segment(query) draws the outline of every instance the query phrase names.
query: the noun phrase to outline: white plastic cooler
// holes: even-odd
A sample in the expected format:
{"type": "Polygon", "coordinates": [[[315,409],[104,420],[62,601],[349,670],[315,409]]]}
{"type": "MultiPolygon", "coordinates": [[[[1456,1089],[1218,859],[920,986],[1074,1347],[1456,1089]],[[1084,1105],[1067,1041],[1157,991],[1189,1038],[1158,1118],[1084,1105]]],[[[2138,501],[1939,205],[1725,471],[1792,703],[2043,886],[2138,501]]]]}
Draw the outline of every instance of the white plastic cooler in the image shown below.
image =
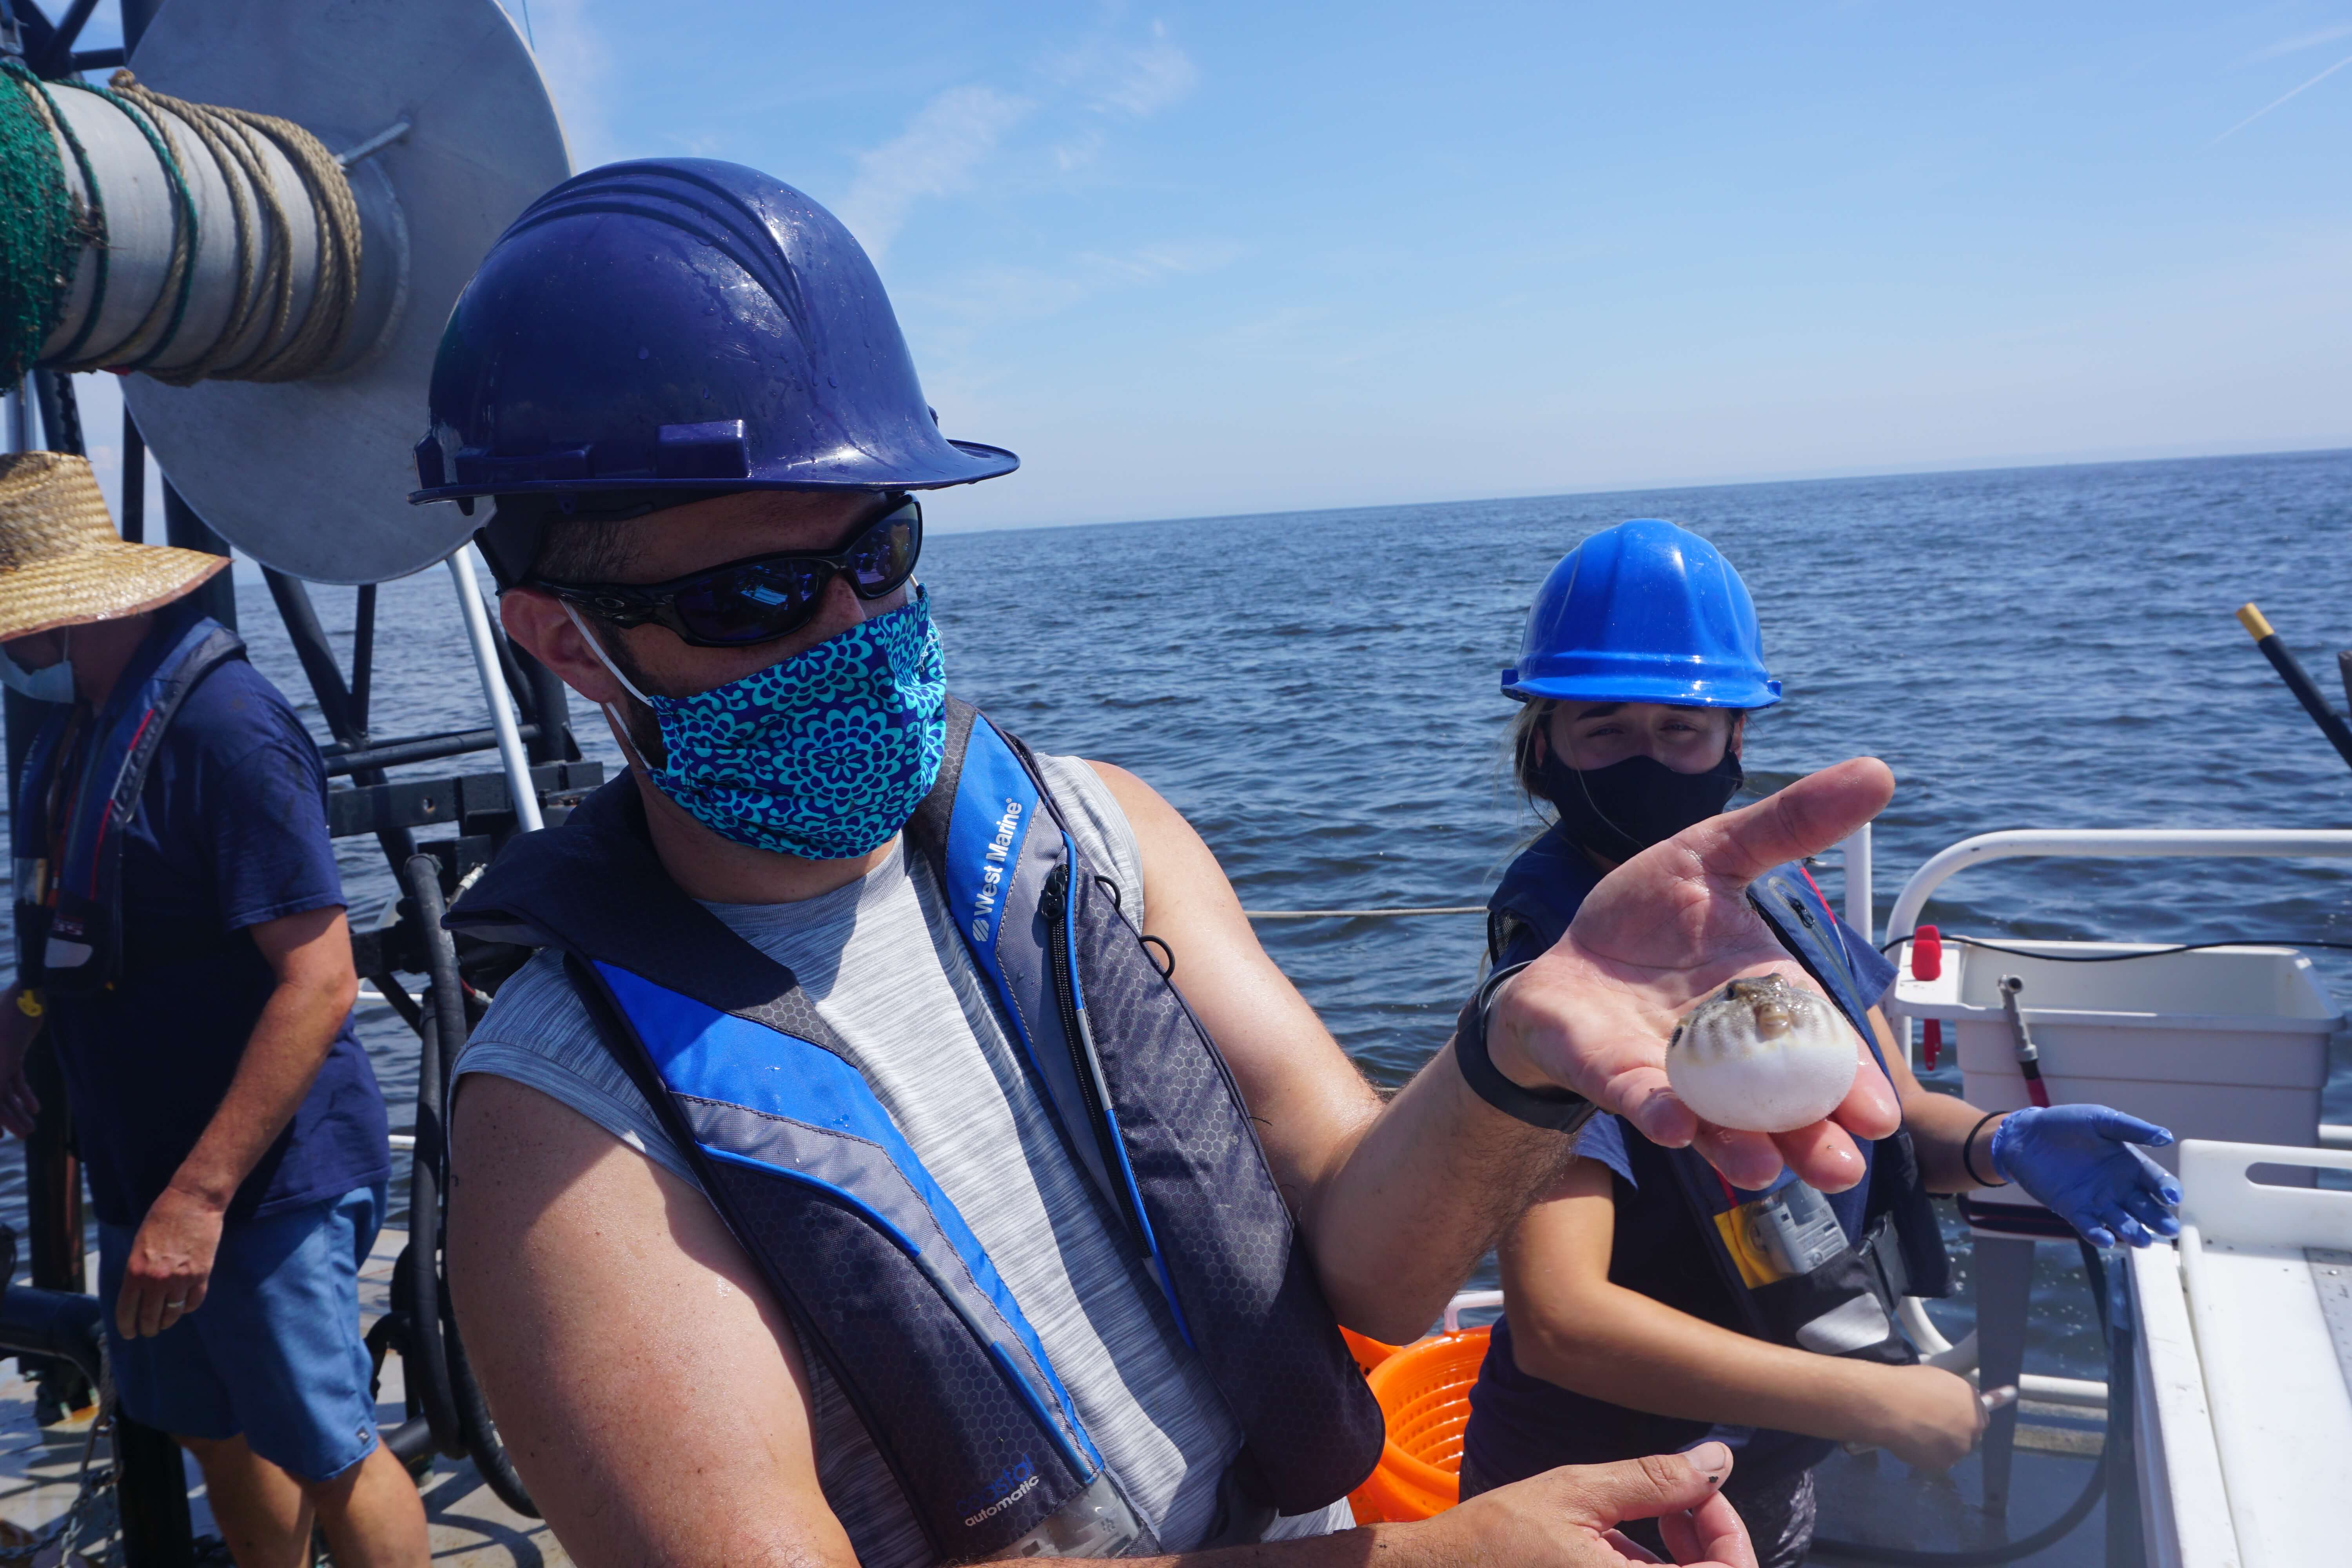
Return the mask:
{"type": "MultiPolygon", "coordinates": [[[[1909,978],[1908,943],[1895,950],[1902,971],[1888,1011],[1915,1019],[1942,1021],[1947,1051],[1957,1048],[1967,1099],[1988,1110],[2022,1108],[2030,1102],[1998,982],[2007,973],[2022,979],[2019,1005],[2040,1052],[2040,1068],[2053,1104],[2104,1102],[2168,1128],[2179,1137],[2305,1146],[2317,1142],[2329,1043],[2345,1021],[2302,954],[2287,947],[2247,945],[2168,953],[2147,944],[2003,941],[2032,957],[1947,942],[1941,978],[1925,983],[1909,978]],[[2064,962],[2059,956],[2149,953],[2158,955],[2107,963],[2064,962]]],[[[2017,1203],[2022,1195],[2004,1188],[1995,1201],[2017,1203]]],[[[2177,1170],[2172,1150],[2156,1156],[2177,1170]]]]}

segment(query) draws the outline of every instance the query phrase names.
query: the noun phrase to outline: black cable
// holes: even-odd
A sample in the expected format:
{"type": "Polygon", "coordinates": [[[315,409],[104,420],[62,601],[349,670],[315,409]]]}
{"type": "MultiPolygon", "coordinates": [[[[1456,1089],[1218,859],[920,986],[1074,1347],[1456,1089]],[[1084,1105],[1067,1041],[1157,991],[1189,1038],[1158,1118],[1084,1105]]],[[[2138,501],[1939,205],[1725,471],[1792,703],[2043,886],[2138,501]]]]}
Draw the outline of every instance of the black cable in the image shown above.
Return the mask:
{"type": "Polygon", "coordinates": [[[2122,1462],[2122,1446],[2118,1440],[2122,1414],[2126,1407],[2114,1387],[2113,1327],[2109,1320],[2108,1291],[2104,1260],[2087,1241],[2078,1241],[2093,1291],[2103,1342],[2109,1347],[2110,1385],[2107,1423],[2100,1459],[2078,1497],[2055,1521],[2029,1535],[1997,1546],[1967,1551],[1938,1552],[1814,1538],[1808,1551],[1813,1554],[1904,1568],[1992,1568],[2042,1551],[2066,1537],[2082,1524],[2105,1490],[2109,1466],[2122,1462]]]}
{"type": "MultiPolygon", "coordinates": [[[[2044,953],[1950,933],[1939,933],[1941,942],[1968,946],[2009,955],[2052,962],[2093,963],[2120,962],[2171,955],[2181,952],[2227,947],[2268,945],[2352,951],[2352,942],[2295,938],[2239,938],[2172,945],[2139,952],[2096,954],[2044,953]]],[[[1905,942],[1915,940],[1908,932],[1877,944],[1882,953],[1905,942]]]]}

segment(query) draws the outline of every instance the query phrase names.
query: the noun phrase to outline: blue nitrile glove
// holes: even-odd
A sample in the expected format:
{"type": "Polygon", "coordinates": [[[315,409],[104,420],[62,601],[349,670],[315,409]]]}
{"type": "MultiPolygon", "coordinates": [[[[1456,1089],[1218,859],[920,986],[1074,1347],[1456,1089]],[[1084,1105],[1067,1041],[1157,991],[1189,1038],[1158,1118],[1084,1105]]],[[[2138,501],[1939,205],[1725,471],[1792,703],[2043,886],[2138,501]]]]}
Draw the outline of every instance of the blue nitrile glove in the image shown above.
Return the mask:
{"type": "Polygon", "coordinates": [[[1992,1167],[2056,1213],[2095,1246],[2110,1247],[2120,1239],[2135,1247],[2147,1246],[2157,1236],[2176,1237],[2180,1226],[2169,1210],[2181,1201],[2178,1181],[2134,1145],[2166,1146],[2175,1142],[2169,1131],[2099,1104],[2024,1109],[2008,1116],[1997,1125],[1990,1146],[1992,1167]]]}

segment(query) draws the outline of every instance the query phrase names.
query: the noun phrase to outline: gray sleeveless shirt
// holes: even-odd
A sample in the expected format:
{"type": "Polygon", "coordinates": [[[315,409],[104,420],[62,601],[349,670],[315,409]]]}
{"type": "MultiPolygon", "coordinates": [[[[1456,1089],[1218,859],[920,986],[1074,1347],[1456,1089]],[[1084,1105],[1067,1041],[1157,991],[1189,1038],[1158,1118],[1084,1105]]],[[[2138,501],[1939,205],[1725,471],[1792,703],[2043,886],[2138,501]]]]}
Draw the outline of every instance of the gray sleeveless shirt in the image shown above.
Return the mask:
{"type": "MultiPolygon", "coordinates": [[[[1196,1547],[1215,1524],[1219,1480],[1239,1449],[1240,1434],[1197,1356],[1182,1342],[1157,1287],[1114,1236],[1085,1174],[1070,1159],[981,977],[951,924],[929,868],[906,854],[902,839],[866,878],[818,898],[785,905],[706,905],[736,933],[791,969],[919,1155],[984,1247],[1030,1321],[1119,1489],[1150,1531],[1138,1553],[1196,1547]]],[[[688,1183],[699,1183],[627,1074],[611,1058],[554,955],[541,952],[502,986],[455,1068],[509,1078],[551,1096],[688,1183]]],[[[935,1561],[910,1510],[863,1426],[819,1361],[808,1358],[821,1484],[866,1568],[911,1568],[935,1561]]],[[[1144,892],[1133,830],[1096,773],[1076,758],[1038,757],[1082,854],[1115,877],[1123,904],[1140,922],[1144,892]]],[[[1353,1522],[1344,1500],[1315,1514],[1276,1521],[1267,1540],[1324,1533],[1353,1522]]]]}

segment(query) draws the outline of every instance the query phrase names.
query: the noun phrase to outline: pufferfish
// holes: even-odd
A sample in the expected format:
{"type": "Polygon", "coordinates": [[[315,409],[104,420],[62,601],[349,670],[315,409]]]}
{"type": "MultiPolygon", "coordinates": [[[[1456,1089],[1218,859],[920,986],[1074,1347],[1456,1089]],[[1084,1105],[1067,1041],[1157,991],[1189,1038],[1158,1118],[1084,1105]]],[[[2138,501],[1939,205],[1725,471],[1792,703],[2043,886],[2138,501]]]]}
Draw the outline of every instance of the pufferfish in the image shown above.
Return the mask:
{"type": "Polygon", "coordinates": [[[1765,1132],[1786,1132],[1822,1120],[1841,1103],[1852,1088],[1858,1068],[1858,1040],[1852,1027],[1830,1000],[1776,973],[1734,980],[1699,1004],[1676,1027],[1667,1049],[1667,1071],[1672,1089],[1701,1119],[1726,1128],[1765,1132]]]}

